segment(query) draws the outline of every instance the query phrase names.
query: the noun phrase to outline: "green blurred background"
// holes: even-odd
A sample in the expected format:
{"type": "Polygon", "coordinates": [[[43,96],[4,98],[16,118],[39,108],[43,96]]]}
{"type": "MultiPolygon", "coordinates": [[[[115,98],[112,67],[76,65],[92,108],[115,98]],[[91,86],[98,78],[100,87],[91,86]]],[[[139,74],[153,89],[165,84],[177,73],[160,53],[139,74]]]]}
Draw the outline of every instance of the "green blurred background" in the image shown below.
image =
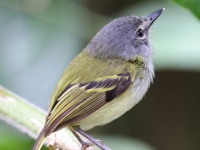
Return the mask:
{"type": "MultiPolygon", "coordinates": [[[[109,124],[102,127],[98,127],[88,132],[104,141],[107,145],[115,150],[127,149],[128,150],[195,150],[200,149],[200,93],[200,22],[192,13],[172,1],[152,0],[63,0],[0,0],[0,84],[17,94],[27,99],[31,102],[47,110],[49,100],[53,89],[57,81],[67,65],[86,45],[95,34],[99,30],[112,19],[123,16],[132,15],[143,16],[159,8],[167,8],[164,12],[152,27],[152,42],[155,48],[154,58],[154,62],[156,70],[156,77],[153,84],[142,101],[135,107],[125,115],[109,124]]],[[[16,130],[0,120],[0,150],[24,150],[31,149],[34,140],[16,130]]]]}

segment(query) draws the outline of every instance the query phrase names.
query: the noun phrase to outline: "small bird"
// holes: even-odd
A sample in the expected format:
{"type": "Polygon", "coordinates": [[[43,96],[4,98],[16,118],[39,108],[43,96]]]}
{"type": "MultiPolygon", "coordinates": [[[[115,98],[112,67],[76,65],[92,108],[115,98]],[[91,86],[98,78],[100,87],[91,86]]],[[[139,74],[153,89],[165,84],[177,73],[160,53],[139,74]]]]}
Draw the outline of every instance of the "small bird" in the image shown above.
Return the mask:
{"type": "Polygon", "coordinates": [[[92,143],[103,150],[108,150],[108,147],[84,132],[96,126],[107,124],[119,117],[129,110],[142,99],[154,77],[154,69],[152,61],[153,48],[150,42],[150,27],[161,14],[164,10],[164,8],[157,10],[150,14],[144,17],[128,16],[119,18],[112,21],[103,27],[94,37],[81,53],[76,56],[66,69],[57,84],[53,92],[50,102],[45,124],[34,145],[32,150],[40,150],[46,137],[52,133],[66,127],[70,129],[82,144],[82,149],[84,149],[92,143]],[[81,135],[90,141],[89,143],[82,140],[79,135],[81,135]]]}

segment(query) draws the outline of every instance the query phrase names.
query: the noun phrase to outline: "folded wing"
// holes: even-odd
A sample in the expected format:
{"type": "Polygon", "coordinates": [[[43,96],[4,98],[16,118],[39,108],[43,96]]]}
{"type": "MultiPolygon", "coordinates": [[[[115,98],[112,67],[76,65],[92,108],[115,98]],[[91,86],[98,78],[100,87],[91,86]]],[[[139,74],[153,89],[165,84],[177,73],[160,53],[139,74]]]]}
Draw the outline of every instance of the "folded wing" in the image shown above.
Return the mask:
{"type": "Polygon", "coordinates": [[[73,124],[85,118],[103,106],[116,98],[125,92],[129,87],[132,83],[132,81],[130,73],[126,73],[124,74],[120,74],[98,78],[95,80],[85,83],[77,83],[72,85],[68,85],[58,97],[53,106],[47,118],[46,123],[45,130],[45,134],[48,135],[51,133],[64,127],[68,124],[73,124]]]}

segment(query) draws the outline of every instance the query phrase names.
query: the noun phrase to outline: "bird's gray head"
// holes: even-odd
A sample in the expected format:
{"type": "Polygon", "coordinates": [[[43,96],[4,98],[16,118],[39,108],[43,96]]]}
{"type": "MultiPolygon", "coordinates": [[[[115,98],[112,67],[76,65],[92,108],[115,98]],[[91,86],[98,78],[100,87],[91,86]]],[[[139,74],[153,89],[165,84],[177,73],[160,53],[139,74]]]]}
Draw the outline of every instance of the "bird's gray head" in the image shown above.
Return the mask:
{"type": "Polygon", "coordinates": [[[118,58],[127,60],[132,59],[137,56],[141,56],[147,58],[145,59],[150,59],[152,55],[153,48],[150,42],[149,37],[149,29],[150,27],[153,23],[160,15],[163,11],[165,9],[160,9],[156,11],[145,17],[137,18],[139,17],[132,16],[122,17],[114,20],[109,23],[100,30],[91,41],[84,50],[90,54],[94,56],[95,56],[107,59],[108,58],[118,58]]]}

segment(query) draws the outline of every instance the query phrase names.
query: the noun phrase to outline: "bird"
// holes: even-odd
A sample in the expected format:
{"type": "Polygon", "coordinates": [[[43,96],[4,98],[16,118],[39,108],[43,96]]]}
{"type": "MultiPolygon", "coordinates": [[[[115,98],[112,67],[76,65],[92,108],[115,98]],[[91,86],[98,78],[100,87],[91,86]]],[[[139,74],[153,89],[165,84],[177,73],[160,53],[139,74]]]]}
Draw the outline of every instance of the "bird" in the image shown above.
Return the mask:
{"type": "Polygon", "coordinates": [[[33,150],[40,150],[46,137],[55,132],[66,127],[70,129],[81,143],[82,145],[82,150],[84,149],[92,143],[103,150],[109,150],[103,143],[84,132],[95,127],[104,125],[116,119],[132,108],[134,106],[141,100],[147,91],[154,77],[154,66],[152,62],[152,58],[154,49],[150,41],[150,28],[154,22],[161,14],[164,10],[164,8],[155,11],[146,16],[141,17],[133,16],[134,15],[117,18],[113,20],[106,25],[96,34],[85,48],[73,59],[64,72],[57,84],[52,94],[44,127],[40,133],[32,149],[33,150]],[[80,136],[81,135],[86,138],[89,142],[84,141],[80,136]]]}

